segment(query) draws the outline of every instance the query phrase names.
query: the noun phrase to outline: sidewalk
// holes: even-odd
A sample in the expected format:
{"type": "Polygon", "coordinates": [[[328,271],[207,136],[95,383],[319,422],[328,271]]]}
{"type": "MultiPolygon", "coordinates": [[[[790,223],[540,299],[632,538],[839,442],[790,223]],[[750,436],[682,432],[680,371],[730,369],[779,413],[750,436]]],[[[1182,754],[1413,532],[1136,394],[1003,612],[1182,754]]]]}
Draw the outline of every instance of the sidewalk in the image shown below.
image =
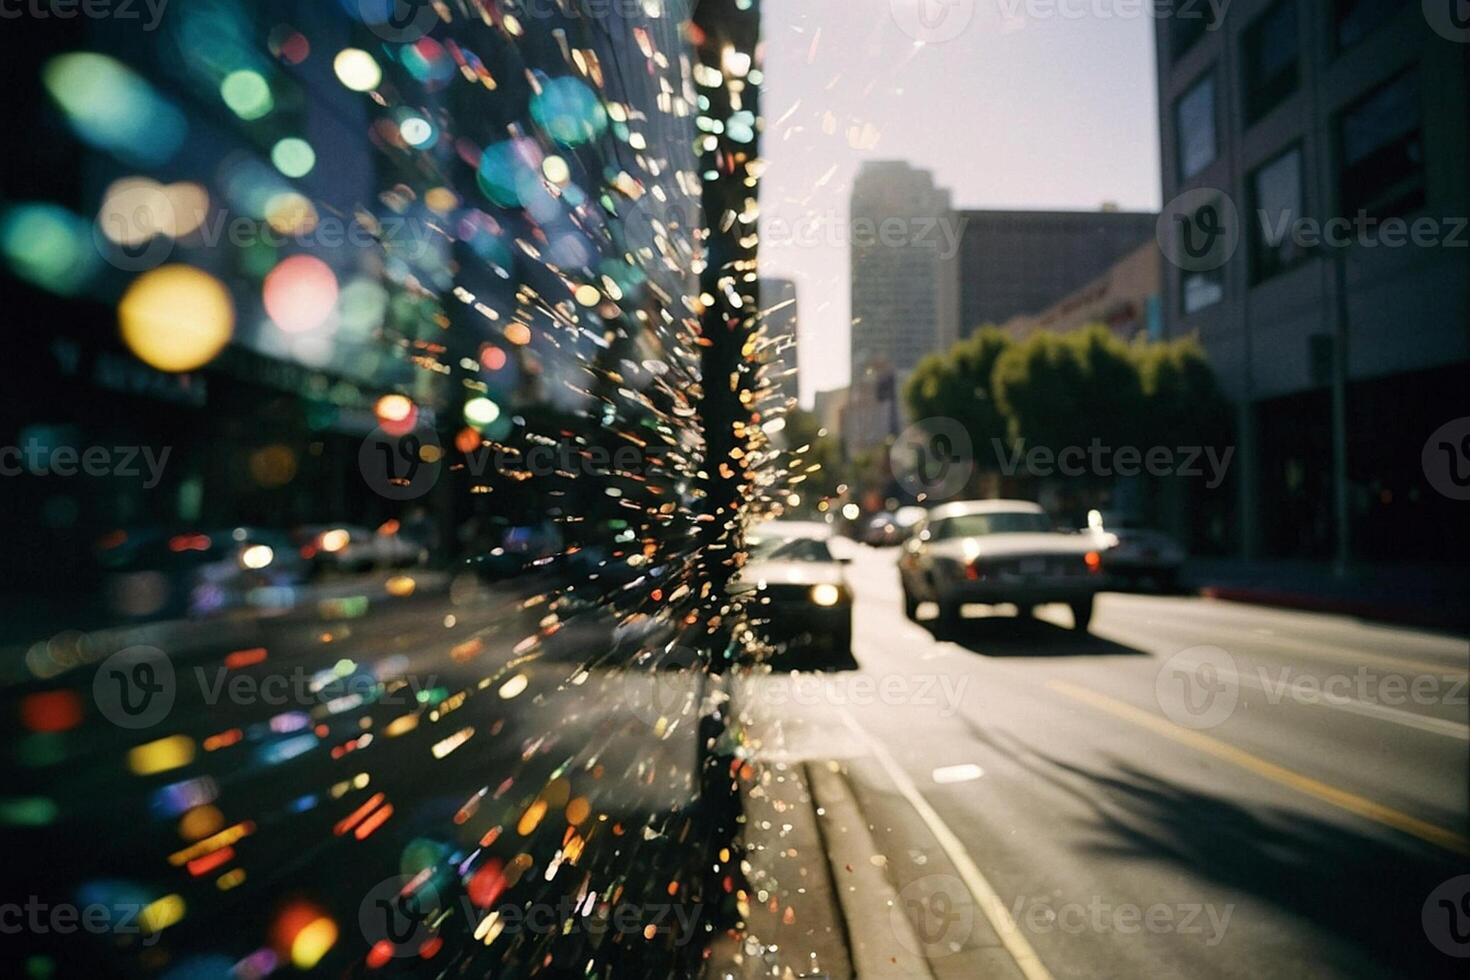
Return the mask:
{"type": "Polygon", "coordinates": [[[1470,629],[1470,571],[1463,567],[1440,565],[1352,565],[1343,576],[1335,575],[1329,563],[1297,561],[1248,561],[1236,559],[1195,559],[1186,564],[1181,579],[1186,588],[1195,589],[1210,598],[1353,616],[1390,623],[1448,629],[1470,629]]]}
{"type": "Polygon", "coordinates": [[[750,762],[756,776],[742,788],[744,869],[749,895],[740,907],[741,926],[720,937],[710,949],[708,976],[720,980],[791,978],[914,980],[1025,980],[1025,974],[961,880],[961,873],[872,759],[750,762]]]}

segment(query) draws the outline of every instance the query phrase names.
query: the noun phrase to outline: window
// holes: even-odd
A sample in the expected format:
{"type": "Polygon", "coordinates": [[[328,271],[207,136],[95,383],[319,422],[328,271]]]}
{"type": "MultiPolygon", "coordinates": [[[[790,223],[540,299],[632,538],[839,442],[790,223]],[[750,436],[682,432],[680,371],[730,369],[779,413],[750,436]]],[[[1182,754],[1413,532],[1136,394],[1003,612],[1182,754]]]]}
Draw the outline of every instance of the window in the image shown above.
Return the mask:
{"type": "Polygon", "coordinates": [[[1173,258],[1182,270],[1180,279],[1182,312],[1188,315],[1219,303],[1224,297],[1224,270],[1239,241],[1238,221],[1234,216],[1234,208],[1217,195],[1203,195],[1191,213],[1176,216],[1177,251],[1173,258]]]}
{"type": "Polygon", "coordinates": [[[1183,272],[1181,278],[1182,300],[1183,311],[1186,315],[1194,313],[1214,305],[1222,300],[1224,291],[1221,269],[1199,272],[1183,272]]]}
{"type": "MultiPolygon", "coordinates": [[[[1165,10],[1169,16],[1170,31],[1169,35],[1171,60],[1178,61],[1208,31],[1214,29],[1218,23],[1216,17],[1217,5],[1200,0],[1166,0],[1165,10]]],[[[1222,11],[1226,5],[1218,5],[1222,11]]]]}
{"type": "Polygon", "coordinates": [[[1187,180],[1215,160],[1217,151],[1214,74],[1210,73],[1199,80],[1177,101],[1175,109],[1176,132],[1180,179],[1187,180]]]}
{"type": "Polygon", "coordinates": [[[1306,254],[1294,232],[1302,216],[1301,149],[1293,147],[1260,167],[1252,174],[1249,184],[1251,207],[1248,222],[1251,234],[1251,257],[1252,281],[1257,282],[1277,274],[1303,260],[1306,254]]]}
{"type": "Polygon", "coordinates": [[[1056,528],[1053,522],[1045,513],[1023,512],[995,512],[997,513],[964,514],[934,522],[929,528],[931,540],[939,541],[992,534],[1013,533],[1035,533],[1050,532],[1056,528]]]}
{"type": "Polygon", "coordinates": [[[1247,124],[1254,123],[1291,94],[1297,88],[1299,51],[1296,8],[1294,0],[1284,0],[1263,13],[1245,32],[1243,58],[1245,85],[1245,116],[1247,124]]]}
{"type": "Polygon", "coordinates": [[[1409,213],[1425,203],[1422,116],[1417,78],[1411,71],[1385,84],[1342,112],[1338,125],[1338,144],[1340,156],[1339,198],[1342,215],[1352,218],[1360,212],[1379,218],[1409,213]]]}
{"type": "Polygon", "coordinates": [[[1405,0],[1334,0],[1335,39],[1338,50],[1349,48],[1362,40],[1405,5],[1405,0]]]}

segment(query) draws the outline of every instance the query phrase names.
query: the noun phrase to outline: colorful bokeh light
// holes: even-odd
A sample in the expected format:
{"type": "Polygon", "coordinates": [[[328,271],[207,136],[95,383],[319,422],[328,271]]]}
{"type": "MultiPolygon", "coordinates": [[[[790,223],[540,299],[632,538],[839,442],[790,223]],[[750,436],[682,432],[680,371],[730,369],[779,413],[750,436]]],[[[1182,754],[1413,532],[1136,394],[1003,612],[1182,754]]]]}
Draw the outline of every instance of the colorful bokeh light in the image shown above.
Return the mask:
{"type": "Polygon", "coordinates": [[[166,265],[141,276],[132,284],[119,303],[118,314],[122,338],[128,347],[140,360],[162,371],[183,372],[194,370],[210,362],[228,343],[233,335],[235,320],[234,304],[228,291],[218,280],[204,271],[186,265],[166,265]]]}
{"type": "Polygon", "coordinates": [[[288,333],[300,333],[321,327],[333,313],[339,294],[338,280],[330,267],[320,259],[307,255],[297,255],[282,261],[266,277],[263,290],[264,303],[267,314],[276,325],[288,333]]]}

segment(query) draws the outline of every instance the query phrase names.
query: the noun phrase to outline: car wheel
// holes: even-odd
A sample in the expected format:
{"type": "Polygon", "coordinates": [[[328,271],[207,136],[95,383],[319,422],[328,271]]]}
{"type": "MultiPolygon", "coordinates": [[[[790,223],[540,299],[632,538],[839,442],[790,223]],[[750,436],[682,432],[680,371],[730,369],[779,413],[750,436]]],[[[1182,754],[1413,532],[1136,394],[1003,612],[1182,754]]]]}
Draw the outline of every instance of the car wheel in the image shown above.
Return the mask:
{"type": "Polygon", "coordinates": [[[940,598],[937,602],[939,609],[938,626],[941,631],[947,634],[957,631],[962,623],[962,608],[960,602],[953,600],[947,600],[940,598]]]}
{"type": "Polygon", "coordinates": [[[1088,629],[1093,614],[1094,600],[1092,597],[1070,604],[1074,619],[1074,631],[1083,632],[1088,629]]]}
{"type": "Polygon", "coordinates": [[[831,649],[834,661],[845,664],[853,660],[852,647],[852,634],[850,624],[834,634],[831,643],[831,649]]]}

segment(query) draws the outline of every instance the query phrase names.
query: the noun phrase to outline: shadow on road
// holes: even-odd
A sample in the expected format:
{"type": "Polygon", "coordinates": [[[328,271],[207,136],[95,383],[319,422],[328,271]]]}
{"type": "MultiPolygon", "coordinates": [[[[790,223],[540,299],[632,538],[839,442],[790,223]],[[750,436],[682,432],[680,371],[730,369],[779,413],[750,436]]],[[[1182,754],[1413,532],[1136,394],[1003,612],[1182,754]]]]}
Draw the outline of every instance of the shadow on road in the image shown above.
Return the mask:
{"type": "Polygon", "coordinates": [[[774,672],[782,673],[793,671],[816,673],[838,673],[858,670],[860,666],[850,652],[839,654],[818,650],[793,649],[776,653],[769,662],[774,672]]]}
{"type": "MultiPolygon", "coordinates": [[[[1340,942],[1320,945],[1313,955],[1325,972],[1359,976],[1462,976],[1463,963],[1436,950],[1429,941],[1420,915],[1431,892],[1444,881],[1467,870],[1465,860],[1389,830],[1376,837],[1277,807],[1244,807],[1222,796],[1165,781],[1122,762],[1099,770],[1058,761],[1029,748],[976,733],[1036,775],[1083,801],[1094,813],[1095,840],[1084,848],[1103,857],[1176,864],[1183,873],[1201,876],[1274,906],[1281,916],[1303,920],[1340,942]]],[[[1271,936],[1276,920],[1251,922],[1237,914],[1236,927],[1254,930],[1257,938],[1271,936]]],[[[1303,964],[1281,963],[1286,973],[1303,964]]]]}
{"type": "Polygon", "coordinates": [[[1104,656],[1151,656],[1146,651],[1087,633],[1080,633],[1043,620],[1020,617],[990,616],[965,620],[947,627],[935,618],[919,623],[938,639],[952,642],[972,652],[991,657],[1081,657],[1104,656]]]}

